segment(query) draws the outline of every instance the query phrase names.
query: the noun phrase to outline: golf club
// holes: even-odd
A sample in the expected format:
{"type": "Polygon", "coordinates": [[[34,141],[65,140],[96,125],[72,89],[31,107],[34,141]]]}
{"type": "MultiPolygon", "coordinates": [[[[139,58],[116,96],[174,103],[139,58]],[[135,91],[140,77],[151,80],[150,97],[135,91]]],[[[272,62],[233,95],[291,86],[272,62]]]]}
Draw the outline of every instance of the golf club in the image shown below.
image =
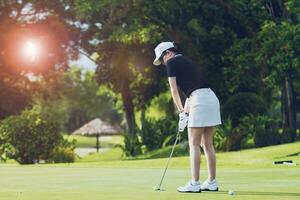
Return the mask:
{"type": "Polygon", "coordinates": [[[172,148],[172,151],[171,152],[165,168],[161,179],[158,188],[156,185],[154,188],[155,191],[164,191],[161,187],[162,183],[164,178],[169,165],[170,160],[172,156],[176,145],[178,141],[180,136],[180,132],[178,128],[177,132],[176,139],[172,148]]]}

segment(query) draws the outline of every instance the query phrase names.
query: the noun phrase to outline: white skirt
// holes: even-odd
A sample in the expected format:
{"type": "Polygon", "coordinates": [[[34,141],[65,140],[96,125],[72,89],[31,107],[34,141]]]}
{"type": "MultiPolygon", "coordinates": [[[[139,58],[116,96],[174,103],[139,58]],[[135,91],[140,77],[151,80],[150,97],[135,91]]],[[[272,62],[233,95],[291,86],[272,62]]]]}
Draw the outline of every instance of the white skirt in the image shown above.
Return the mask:
{"type": "Polygon", "coordinates": [[[189,98],[189,103],[189,112],[188,127],[210,127],[214,126],[222,124],[221,123],[220,104],[218,99],[214,92],[209,88],[204,88],[202,89],[198,89],[192,92],[189,98]]]}

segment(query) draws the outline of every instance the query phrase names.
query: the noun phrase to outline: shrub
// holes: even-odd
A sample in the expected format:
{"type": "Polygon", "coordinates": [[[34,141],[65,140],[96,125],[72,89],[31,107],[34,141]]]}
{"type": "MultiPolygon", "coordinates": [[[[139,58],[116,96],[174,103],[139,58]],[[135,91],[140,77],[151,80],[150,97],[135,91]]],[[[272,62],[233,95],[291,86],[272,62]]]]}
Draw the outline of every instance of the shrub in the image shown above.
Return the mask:
{"type": "Polygon", "coordinates": [[[126,156],[136,156],[142,153],[141,148],[142,144],[140,143],[139,138],[135,135],[133,136],[126,134],[124,136],[124,141],[125,145],[116,145],[116,147],[118,147],[122,149],[126,156]]]}
{"type": "Polygon", "coordinates": [[[225,118],[231,118],[234,127],[238,127],[237,126],[241,121],[241,120],[244,116],[264,114],[266,112],[267,106],[261,97],[254,93],[250,93],[242,92],[244,93],[239,93],[229,98],[226,103],[225,103],[223,108],[223,112],[222,112],[225,118]]]}
{"type": "Polygon", "coordinates": [[[226,151],[229,149],[228,146],[229,138],[231,134],[232,134],[234,130],[233,131],[232,121],[229,117],[228,119],[224,120],[224,123],[216,128],[216,131],[214,139],[214,145],[217,151],[226,151]]]}
{"type": "Polygon", "coordinates": [[[256,147],[260,147],[278,144],[280,143],[280,139],[278,122],[276,120],[272,119],[267,116],[257,116],[259,117],[255,118],[253,123],[255,127],[254,138],[254,142],[256,147]]]}
{"type": "Polygon", "coordinates": [[[214,143],[216,150],[221,151],[232,151],[241,149],[241,142],[247,135],[244,131],[243,133],[242,128],[240,125],[236,127],[233,127],[232,121],[229,117],[228,119],[226,119],[222,125],[217,127],[216,132],[214,139],[214,143]]]}
{"type": "Polygon", "coordinates": [[[250,115],[251,116],[246,116],[242,118],[241,122],[238,127],[241,134],[245,136],[244,138],[251,136],[254,140],[255,146],[258,147],[268,146],[270,145],[279,144],[280,139],[279,137],[278,130],[277,121],[269,117],[264,115],[260,115],[256,116],[250,115]]]}
{"type": "Polygon", "coordinates": [[[61,163],[70,163],[75,161],[76,157],[75,151],[74,151],[76,147],[76,141],[74,138],[72,142],[70,142],[64,138],[59,145],[54,149],[52,153],[51,158],[48,162],[61,163]]]}
{"type": "MultiPolygon", "coordinates": [[[[0,135],[6,135],[6,143],[8,143],[14,148],[10,154],[13,159],[22,164],[31,164],[37,162],[41,160],[48,160],[51,156],[54,150],[60,143],[63,138],[60,133],[59,127],[59,123],[52,117],[47,113],[43,113],[41,107],[34,107],[33,109],[24,111],[18,116],[13,116],[1,121],[0,128],[0,135]]],[[[1,146],[3,147],[3,143],[1,146]]]]}
{"type": "Polygon", "coordinates": [[[252,115],[246,115],[248,116],[244,116],[238,121],[240,121],[237,127],[234,128],[234,130],[229,139],[229,142],[227,148],[228,151],[237,150],[239,150],[246,146],[247,141],[251,138],[253,138],[253,135],[255,131],[255,128],[253,122],[253,118],[257,117],[252,115]]]}
{"type": "Polygon", "coordinates": [[[170,117],[166,117],[166,118],[159,120],[149,119],[145,119],[142,123],[142,127],[140,133],[142,144],[146,146],[147,150],[149,151],[163,147],[172,144],[175,139],[177,131],[177,120],[174,120],[176,119],[170,117]]]}
{"type": "Polygon", "coordinates": [[[250,116],[245,116],[240,119],[240,123],[234,128],[230,119],[225,120],[223,124],[217,127],[216,132],[214,139],[214,143],[216,150],[227,151],[238,150],[245,146],[248,140],[253,138],[256,147],[268,146],[269,145],[278,144],[280,140],[278,132],[278,127],[276,127],[277,122],[267,116],[263,116],[257,115],[259,116],[248,115],[250,116]]]}
{"type": "Polygon", "coordinates": [[[14,149],[10,142],[9,135],[9,133],[5,130],[7,129],[6,124],[1,124],[0,127],[0,161],[5,161],[9,158],[13,156],[14,149]]]}

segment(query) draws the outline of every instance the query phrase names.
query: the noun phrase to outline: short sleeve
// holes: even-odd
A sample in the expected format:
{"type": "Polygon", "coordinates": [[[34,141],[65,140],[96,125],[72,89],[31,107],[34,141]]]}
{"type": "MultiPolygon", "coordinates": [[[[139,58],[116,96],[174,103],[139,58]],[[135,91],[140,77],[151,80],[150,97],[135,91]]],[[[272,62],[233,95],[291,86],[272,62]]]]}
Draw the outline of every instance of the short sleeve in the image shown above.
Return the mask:
{"type": "Polygon", "coordinates": [[[173,61],[176,59],[172,59],[168,61],[166,65],[167,69],[167,73],[168,77],[175,77],[177,76],[176,69],[177,67],[176,62],[173,61]]]}

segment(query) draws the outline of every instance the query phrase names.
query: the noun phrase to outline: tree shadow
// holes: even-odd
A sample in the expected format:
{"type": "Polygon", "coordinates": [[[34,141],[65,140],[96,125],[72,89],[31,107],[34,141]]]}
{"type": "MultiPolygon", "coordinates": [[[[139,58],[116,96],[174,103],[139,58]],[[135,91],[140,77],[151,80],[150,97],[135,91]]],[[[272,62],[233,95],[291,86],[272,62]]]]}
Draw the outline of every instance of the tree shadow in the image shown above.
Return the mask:
{"type": "Polygon", "coordinates": [[[288,157],[299,156],[300,156],[300,151],[295,153],[294,153],[282,156],[276,157],[273,158],[275,159],[280,159],[288,157]]]}

